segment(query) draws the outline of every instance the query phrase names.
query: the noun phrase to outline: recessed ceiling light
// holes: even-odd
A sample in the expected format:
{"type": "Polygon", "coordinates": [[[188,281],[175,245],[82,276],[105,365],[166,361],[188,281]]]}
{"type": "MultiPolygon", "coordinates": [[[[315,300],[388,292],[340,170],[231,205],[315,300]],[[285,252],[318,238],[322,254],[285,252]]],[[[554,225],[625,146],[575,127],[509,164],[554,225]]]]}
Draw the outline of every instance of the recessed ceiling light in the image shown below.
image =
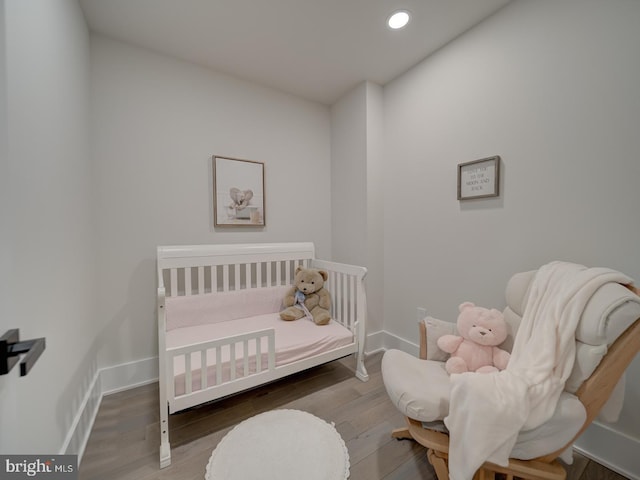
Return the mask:
{"type": "Polygon", "coordinates": [[[392,29],[398,29],[402,28],[407,25],[410,19],[410,15],[408,11],[404,10],[398,10],[389,17],[387,22],[388,26],[392,29]]]}

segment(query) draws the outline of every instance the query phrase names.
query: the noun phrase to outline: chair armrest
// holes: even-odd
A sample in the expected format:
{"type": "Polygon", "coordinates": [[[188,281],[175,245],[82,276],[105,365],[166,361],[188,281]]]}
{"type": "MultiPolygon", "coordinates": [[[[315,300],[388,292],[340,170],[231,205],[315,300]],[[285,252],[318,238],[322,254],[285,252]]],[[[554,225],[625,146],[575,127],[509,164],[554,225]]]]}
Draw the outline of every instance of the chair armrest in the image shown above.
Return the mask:
{"type": "Polygon", "coordinates": [[[427,360],[427,331],[425,322],[423,320],[419,322],[419,331],[420,341],[419,345],[420,347],[419,354],[419,358],[423,360],[427,360]]]}

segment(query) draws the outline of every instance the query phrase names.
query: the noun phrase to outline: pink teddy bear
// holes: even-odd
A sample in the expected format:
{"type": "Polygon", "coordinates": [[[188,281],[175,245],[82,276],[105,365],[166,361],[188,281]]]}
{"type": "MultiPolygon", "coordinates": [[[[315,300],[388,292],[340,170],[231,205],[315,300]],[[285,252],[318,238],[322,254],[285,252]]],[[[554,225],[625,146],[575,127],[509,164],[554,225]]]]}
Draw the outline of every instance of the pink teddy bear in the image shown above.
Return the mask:
{"type": "Polygon", "coordinates": [[[497,347],[507,338],[507,325],[501,312],[495,309],[488,309],[476,306],[470,302],[464,302],[459,307],[460,314],[457,321],[457,329],[461,336],[448,334],[438,338],[437,343],[438,347],[445,352],[452,354],[444,366],[448,374],[470,372],[487,373],[505,369],[511,355],[506,351],[497,347]]]}

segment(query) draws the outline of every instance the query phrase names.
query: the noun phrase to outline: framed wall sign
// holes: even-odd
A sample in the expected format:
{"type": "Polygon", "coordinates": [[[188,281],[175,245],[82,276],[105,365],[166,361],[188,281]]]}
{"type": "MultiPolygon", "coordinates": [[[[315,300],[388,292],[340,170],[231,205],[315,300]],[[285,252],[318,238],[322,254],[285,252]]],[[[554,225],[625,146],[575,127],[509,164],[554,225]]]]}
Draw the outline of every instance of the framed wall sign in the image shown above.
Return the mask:
{"type": "Polygon", "coordinates": [[[264,164],[260,162],[217,156],[213,156],[213,196],[214,226],[265,226],[264,164]]]}
{"type": "Polygon", "coordinates": [[[461,200],[499,196],[499,181],[500,159],[499,155],[469,162],[458,164],[458,178],[457,199],[461,200]]]}

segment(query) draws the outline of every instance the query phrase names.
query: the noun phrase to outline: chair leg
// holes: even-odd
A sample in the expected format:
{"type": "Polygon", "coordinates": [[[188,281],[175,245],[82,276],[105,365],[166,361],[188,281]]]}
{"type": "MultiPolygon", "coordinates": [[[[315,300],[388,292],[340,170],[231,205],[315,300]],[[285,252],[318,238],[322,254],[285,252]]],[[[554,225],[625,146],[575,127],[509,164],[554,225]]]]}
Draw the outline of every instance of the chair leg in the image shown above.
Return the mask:
{"type": "Polygon", "coordinates": [[[427,452],[428,462],[432,465],[437,476],[438,480],[449,480],[449,474],[447,462],[443,457],[439,456],[437,452],[433,451],[432,449],[428,449],[427,452]]]}
{"type": "Polygon", "coordinates": [[[404,439],[409,439],[413,440],[413,438],[408,428],[404,427],[406,428],[400,428],[393,430],[391,434],[392,438],[395,438],[399,440],[404,439]]]}

